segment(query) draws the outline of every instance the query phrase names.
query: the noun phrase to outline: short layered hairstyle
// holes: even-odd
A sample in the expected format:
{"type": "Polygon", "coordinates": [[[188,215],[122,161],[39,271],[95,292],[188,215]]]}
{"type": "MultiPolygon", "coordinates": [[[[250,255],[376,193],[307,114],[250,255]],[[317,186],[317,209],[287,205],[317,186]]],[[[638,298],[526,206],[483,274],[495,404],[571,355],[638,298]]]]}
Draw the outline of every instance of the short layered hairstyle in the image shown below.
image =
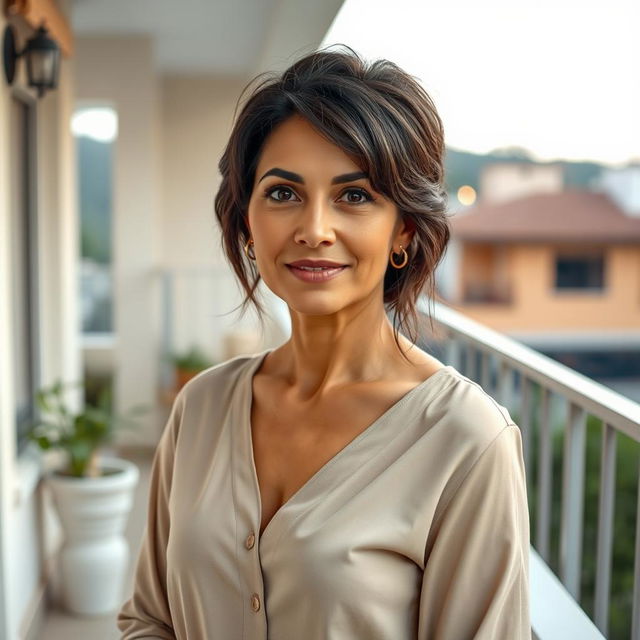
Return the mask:
{"type": "Polygon", "coordinates": [[[246,220],[257,166],[264,143],[273,129],[295,114],[302,116],[324,137],[342,149],[368,176],[373,189],[395,203],[400,213],[416,232],[407,250],[409,263],[399,270],[388,264],[383,283],[383,302],[387,313],[393,313],[394,338],[399,347],[398,330],[415,343],[419,334],[417,299],[424,293],[430,301],[436,297],[435,270],[444,255],[450,236],[444,173],[444,128],[433,101],[417,79],[389,60],[383,59],[367,62],[348,45],[340,44],[316,51],[299,59],[281,74],[260,74],[245,86],[238,100],[231,134],[219,163],[222,180],[215,198],[215,213],[221,232],[221,245],[246,295],[242,303],[242,313],[253,303],[262,323],[264,310],[256,295],[261,275],[243,250],[251,235],[246,220]]]}

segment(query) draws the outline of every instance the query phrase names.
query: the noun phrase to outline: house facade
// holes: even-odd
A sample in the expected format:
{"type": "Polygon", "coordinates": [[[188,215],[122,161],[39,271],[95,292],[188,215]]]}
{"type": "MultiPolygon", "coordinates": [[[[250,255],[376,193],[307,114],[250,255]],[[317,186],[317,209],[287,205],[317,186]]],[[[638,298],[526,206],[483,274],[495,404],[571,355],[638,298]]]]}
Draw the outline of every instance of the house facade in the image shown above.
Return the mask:
{"type": "MultiPolygon", "coordinates": [[[[561,181],[546,167],[540,167],[542,175],[519,187],[514,177],[519,169],[507,166],[491,168],[478,204],[452,217],[452,253],[456,261],[446,289],[447,303],[476,320],[549,354],[610,353],[623,354],[622,359],[611,358],[611,370],[601,369],[597,375],[605,378],[633,357],[636,378],[640,372],[640,206],[634,199],[634,185],[640,174],[640,167],[606,171],[595,189],[563,189],[561,181]],[[500,173],[506,177],[503,184],[496,178],[500,173]]],[[[529,166],[526,173],[530,176],[538,168],[529,166]]],[[[587,375],[596,375],[595,370],[588,370],[587,375]]]]}

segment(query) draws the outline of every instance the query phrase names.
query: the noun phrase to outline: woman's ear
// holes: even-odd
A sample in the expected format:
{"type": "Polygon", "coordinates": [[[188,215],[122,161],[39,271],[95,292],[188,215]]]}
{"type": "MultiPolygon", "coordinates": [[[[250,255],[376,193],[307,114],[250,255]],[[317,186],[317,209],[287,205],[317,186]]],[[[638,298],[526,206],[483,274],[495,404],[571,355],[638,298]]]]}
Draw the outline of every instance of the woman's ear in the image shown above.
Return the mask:
{"type": "Polygon", "coordinates": [[[404,249],[411,244],[416,228],[415,222],[407,216],[403,216],[402,220],[400,224],[400,228],[396,234],[393,247],[396,247],[401,244],[404,249]]]}

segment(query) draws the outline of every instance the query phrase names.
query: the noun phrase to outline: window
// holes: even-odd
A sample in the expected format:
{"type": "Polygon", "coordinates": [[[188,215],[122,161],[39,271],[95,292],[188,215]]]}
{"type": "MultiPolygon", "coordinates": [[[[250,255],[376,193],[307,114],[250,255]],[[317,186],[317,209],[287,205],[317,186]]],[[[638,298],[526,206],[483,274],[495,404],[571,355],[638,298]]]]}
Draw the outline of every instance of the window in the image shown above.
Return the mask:
{"type": "Polygon", "coordinates": [[[13,327],[13,367],[15,386],[17,451],[20,455],[27,443],[26,433],[35,419],[34,395],[39,385],[37,327],[37,270],[35,178],[35,105],[33,99],[16,90],[11,98],[10,155],[14,160],[10,166],[11,300],[13,327]]]}
{"type": "Polygon", "coordinates": [[[604,257],[601,251],[598,253],[593,253],[566,255],[560,255],[556,257],[555,274],[555,286],[556,290],[571,289],[600,290],[604,288],[604,257]]]}
{"type": "Polygon", "coordinates": [[[111,236],[112,222],[112,166],[114,142],[117,132],[117,116],[114,110],[106,106],[93,106],[76,109],[72,122],[72,131],[75,137],[77,154],[78,196],[81,238],[80,293],[81,298],[82,330],[84,334],[111,334],[113,330],[112,307],[112,271],[111,266],[112,244],[111,236]]]}

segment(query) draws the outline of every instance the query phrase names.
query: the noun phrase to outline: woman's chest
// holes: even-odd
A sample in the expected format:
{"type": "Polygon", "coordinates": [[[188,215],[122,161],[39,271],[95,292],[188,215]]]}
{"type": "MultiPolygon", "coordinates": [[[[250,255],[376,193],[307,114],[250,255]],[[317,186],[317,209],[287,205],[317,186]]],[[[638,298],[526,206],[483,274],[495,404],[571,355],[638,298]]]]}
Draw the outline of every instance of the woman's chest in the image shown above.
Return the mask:
{"type": "Polygon", "coordinates": [[[250,421],[252,448],[262,507],[261,534],[277,511],[287,502],[320,471],[331,464],[332,460],[360,436],[408,391],[407,385],[388,386],[378,393],[361,389],[359,393],[341,394],[322,404],[312,408],[284,401],[281,394],[267,384],[255,379],[250,421]]]}

